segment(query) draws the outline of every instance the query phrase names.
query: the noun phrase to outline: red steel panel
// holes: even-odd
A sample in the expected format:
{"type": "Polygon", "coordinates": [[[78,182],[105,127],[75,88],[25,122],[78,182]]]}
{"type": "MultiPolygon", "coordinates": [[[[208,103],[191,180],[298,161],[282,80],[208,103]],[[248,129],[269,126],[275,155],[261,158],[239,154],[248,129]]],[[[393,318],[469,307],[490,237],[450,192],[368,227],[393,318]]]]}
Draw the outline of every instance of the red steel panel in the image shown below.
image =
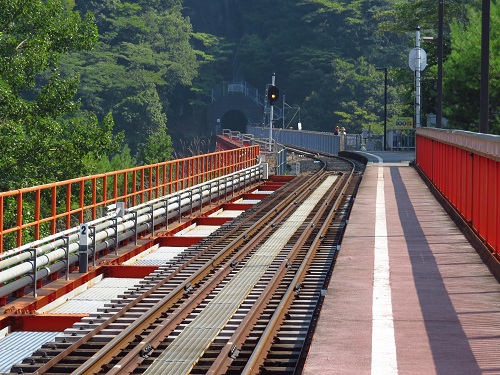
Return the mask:
{"type": "Polygon", "coordinates": [[[158,238],[158,242],[160,246],[164,246],[169,247],[167,246],[177,247],[175,246],[183,247],[187,247],[195,244],[199,242],[205,238],[203,237],[178,236],[164,236],[158,238]]]}
{"type": "Polygon", "coordinates": [[[253,205],[254,204],[246,203],[227,203],[222,206],[224,210],[246,210],[250,209],[253,205]]]}
{"type": "Polygon", "coordinates": [[[147,276],[158,269],[159,265],[141,265],[143,266],[130,265],[124,266],[120,265],[104,265],[103,268],[104,268],[103,272],[107,277],[122,278],[143,278],[147,276]]]}
{"type": "Polygon", "coordinates": [[[496,161],[496,184],[495,182],[496,190],[495,198],[496,202],[496,209],[494,213],[495,219],[495,225],[494,229],[495,237],[493,244],[494,249],[496,249],[497,254],[500,254],[500,230],[497,228],[500,228],[500,163],[496,161]]]}
{"type": "Polygon", "coordinates": [[[71,327],[85,317],[89,316],[89,314],[50,314],[34,315],[28,314],[30,315],[16,315],[10,316],[8,320],[12,331],[53,332],[62,332],[66,329],[71,327]]]}
{"type": "Polygon", "coordinates": [[[435,155],[437,159],[437,169],[438,167],[437,175],[437,185],[441,192],[445,194],[446,196],[446,193],[444,189],[447,185],[443,184],[444,178],[443,174],[444,168],[443,169],[444,149],[444,144],[438,142],[437,147],[437,155],[435,155]]]}
{"type": "Polygon", "coordinates": [[[480,159],[478,155],[474,154],[473,158],[472,189],[472,225],[474,229],[479,230],[480,214],[480,193],[481,189],[480,184],[480,159]]]}
{"type": "Polygon", "coordinates": [[[500,215],[500,210],[498,206],[500,191],[498,184],[498,169],[500,164],[490,159],[487,159],[487,174],[488,178],[487,185],[487,198],[486,200],[487,218],[486,239],[490,246],[498,251],[500,251],[497,245],[499,228],[500,222],[497,220],[500,215]]]}
{"type": "Polygon", "coordinates": [[[445,184],[444,181],[449,181],[449,172],[451,169],[451,165],[450,161],[452,157],[450,153],[448,151],[448,145],[444,144],[441,144],[441,156],[440,165],[442,170],[441,181],[442,190],[444,191],[447,198],[450,199],[450,184],[448,183],[445,184]]]}
{"type": "Polygon", "coordinates": [[[468,153],[464,150],[460,150],[460,161],[459,165],[461,166],[459,175],[458,177],[460,181],[459,196],[459,202],[457,206],[458,210],[465,216],[466,216],[467,203],[468,199],[467,194],[467,184],[468,162],[468,157],[469,159],[468,153]]]}
{"type": "Polygon", "coordinates": [[[220,217],[216,216],[214,217],[200,217],[195,220],[195,223],[198,225],[216,226],[220,226],[234,219],[227,217],[220,217]]]}
{"type": "Polygon", "coordinates": [[[479,232],[480,236],[486,239],[488,227],[488,223],[487,223],[489,207],[488,196],[488,183],[489,185],[488,177],[488,158],[481,156],[479,159],[480,168],[479,181],[480,191],[479,224],[479,232]]]}
{"type": "Polygon", "coordinates": [[[465,196],[466,202],[466,211],[463,213],[466,220],[468,221],[472,221],[473,209],[473,185],[474,187],[473,180],[473,174],[474,158],[472,153],[467,152],[468,155],[466,165],[466,174],[465,178],[466,186],[466,192],[465,196]]]}
{"type": "Polygon", "coordinates": [[[453,158],[453,154],[451,148],[447,145],[443,143],[443,157],[441,165],[443,169],[443,178],[442,182],[447,182],[443,184],[444,190],[446,191],[446,195],[451,202],[452,197],[451,190],[452,182],[451,173],[453,166],[452,162],[451,162],[453,158]]]}
{"type": "Polygon", "coordinates": [[[429,140],[429,154],[431,155],[428,155],[428,169],[430,172],[431,177],[432,175],[432,180],[436,179],[435,178],[435,174],[434,165],[433,161],[435,160],[436,148],[436,142],[432,141],[434,140],[429,140]]]}
{"type": "Polygon", "coordinates": [[[463,150],[457,148],[457,164],[456,169],[457,167],[456,182],[456,195],[457,199],[456,203],[456,207],[458,211],[463,211],[463,205],[464,199],[463,201],[464,190],[463,188],[465,184],[463,178],[463,172],[465,168],[464,161],[464,155],[463,150]]]}
{"type": "Polygon", "coordinates": [[[455,207],[458,205],[458,190],[460,182],[458,179],[459,172],[461,168],[458,164],[459,155],[460,153],[458,148],[454,147],[448,147],[451,148],[452,156],[451,180],[452,183],[450,189],[450,197],[452,202],[455,207]]]}
{"type": "Polygon", "coordinates": [[[426,153],[427,157],[427,165],[428,173],[430,177],[434,182],[435,179],[435,166],[433,162],[434,158],[434,156],[436,153],[436,143],[432,140],[428,139],[428,152],[426,153]]]}
{"type": "Polygon", "coordinates": [[[500,162],[496,153],[490,155],[487,151],[492,146],[491,141],[479,139],[463,135],[452,134],[449,139],[448,133],[436,132],[435,136],[432,131],[426,131],[422,134],[417,134],[417,148],[416,152],[417,164],[438,189],[472,226],[477,232],[498,254],[500,247],[500,162]],[[451,138],[457,142],[450,142],[451,138]],[[475,152],[476,147],[480,152],[475,152]]]}

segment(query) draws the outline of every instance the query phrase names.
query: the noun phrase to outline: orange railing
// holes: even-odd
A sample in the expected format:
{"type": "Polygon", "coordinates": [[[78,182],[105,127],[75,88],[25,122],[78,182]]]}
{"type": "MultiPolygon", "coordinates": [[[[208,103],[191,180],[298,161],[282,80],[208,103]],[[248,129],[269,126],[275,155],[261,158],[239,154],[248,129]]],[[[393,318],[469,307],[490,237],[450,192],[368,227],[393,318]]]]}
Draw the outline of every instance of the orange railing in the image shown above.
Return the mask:
{"type": "Polygon", "coordinates": [[[169,194],[224,175],[256,165],[259,152],[259,146],[252,146],[149,165],[38,186],[0,193],[0,254],[7,247],[11,248],[19,246],[76,226],[81,223],[96,219],[105,215],[109,205],[122,201],[129,207],[169,194]]]}

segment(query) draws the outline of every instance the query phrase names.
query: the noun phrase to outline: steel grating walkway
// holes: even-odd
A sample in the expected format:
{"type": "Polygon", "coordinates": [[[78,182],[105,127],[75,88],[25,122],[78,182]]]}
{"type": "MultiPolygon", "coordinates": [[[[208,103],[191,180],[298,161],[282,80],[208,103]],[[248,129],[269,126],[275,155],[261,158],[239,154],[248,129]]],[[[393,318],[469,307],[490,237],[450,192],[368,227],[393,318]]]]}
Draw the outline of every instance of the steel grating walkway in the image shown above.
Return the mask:
{"type": "Polygon", "coordinates": [[[144,374],[148,375],[167,374],[188,374],[199,358],[212,342],[237,310],[287,242],[304,222],[317,203],[321,199],[339,176],[329,176],[298,208],[282,225],[257,251],[249,260],[242,269],[179,335],[172,343],[153,363],[144,374]]]}

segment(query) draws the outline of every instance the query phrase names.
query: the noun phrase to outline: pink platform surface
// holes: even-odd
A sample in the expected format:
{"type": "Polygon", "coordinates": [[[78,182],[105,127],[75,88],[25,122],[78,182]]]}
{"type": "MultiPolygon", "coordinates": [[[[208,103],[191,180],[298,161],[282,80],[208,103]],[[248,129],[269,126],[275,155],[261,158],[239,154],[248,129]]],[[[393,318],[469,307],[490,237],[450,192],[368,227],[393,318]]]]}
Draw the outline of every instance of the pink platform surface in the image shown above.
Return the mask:
{"type": "Polygon", "coordinates": [[[500,374],[500,286],[476,253],[433,196],[412,166],[393,164],[368,164],[359,189],[329,286],[303,374],[308,375],[351,374],[410,375],[451,374],[455,375],[500,374]],[[392,308],[392,330],[386,345],[380,337],[372,338],[374,323],[378,319],[373,317],[374,303],[374,257],[376,237],[375,233],[377,192],[378,181],[384,177],[385,218],[388,261],[388,287],[392,308]]]}

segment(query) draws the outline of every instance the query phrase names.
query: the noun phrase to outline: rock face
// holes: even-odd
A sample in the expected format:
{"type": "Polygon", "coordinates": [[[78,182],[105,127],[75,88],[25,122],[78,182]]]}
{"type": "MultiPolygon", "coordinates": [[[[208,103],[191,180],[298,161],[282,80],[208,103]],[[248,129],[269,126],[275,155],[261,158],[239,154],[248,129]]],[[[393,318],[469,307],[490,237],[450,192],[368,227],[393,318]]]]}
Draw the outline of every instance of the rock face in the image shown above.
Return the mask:
{"type": "Polygon", "coordinates": [[[184,3],[185,8],[183,13],[190,18],[194,31],[208,33],[219,36],[224,36],[228,41],[233,42],[238,40],[242,35],[244,28],[243,20],[239,10],[238,1],[232,0],[185,0],[184,3]]]}

